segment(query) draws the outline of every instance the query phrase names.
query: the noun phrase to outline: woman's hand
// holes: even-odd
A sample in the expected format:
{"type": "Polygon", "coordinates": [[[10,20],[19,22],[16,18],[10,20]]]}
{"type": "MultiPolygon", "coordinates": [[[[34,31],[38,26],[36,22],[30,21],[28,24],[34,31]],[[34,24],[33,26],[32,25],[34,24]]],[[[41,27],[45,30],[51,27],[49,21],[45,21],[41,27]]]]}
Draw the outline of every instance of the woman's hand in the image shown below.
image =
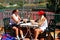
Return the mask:
{"type": "Polygon", "coordinates": [[[35,24],[35,20],[30,20],[30,21],[32,25],[35,24]]]}
{"type": "Polygon", "coordinates": [[[27,23],[28,19],[23,19],[23,22],[27,23]]]}

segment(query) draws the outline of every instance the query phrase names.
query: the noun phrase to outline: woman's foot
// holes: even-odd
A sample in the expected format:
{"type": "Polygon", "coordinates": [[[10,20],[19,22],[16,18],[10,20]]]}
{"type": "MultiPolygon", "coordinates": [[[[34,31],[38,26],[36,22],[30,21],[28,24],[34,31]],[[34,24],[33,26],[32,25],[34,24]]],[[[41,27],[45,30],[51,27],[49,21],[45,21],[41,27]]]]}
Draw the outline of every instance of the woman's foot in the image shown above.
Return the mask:
{"type": "Polygon", "coordinates": [[[14,39],[19,40],[21,39],[16,37],[16,38],[14,39]]]}
{"type": "Polygon", "coordinates": [[[26,37],[22,37],[22,40],[26,39],[24,38],[26,37]]]}
{"type": "Polygon", "coordinates": [[[15,37],[18,39],[16,40],[20,40],[19,36],[15,37]]]}

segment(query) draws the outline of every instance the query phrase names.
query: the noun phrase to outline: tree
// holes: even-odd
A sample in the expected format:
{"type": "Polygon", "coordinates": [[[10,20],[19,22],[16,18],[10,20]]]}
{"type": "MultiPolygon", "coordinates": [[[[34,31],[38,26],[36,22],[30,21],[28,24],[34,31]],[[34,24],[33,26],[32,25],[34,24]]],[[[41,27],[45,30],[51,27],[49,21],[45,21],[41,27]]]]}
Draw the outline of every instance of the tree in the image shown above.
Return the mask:
{"type": "Polygon", "coordinates": [[[56,0],[48,0],[49,3],[47,4],[47,8],[53,11],[56,11],[57,9],[57,4],[56,0]]]}
{"type": "Polygon", "coordinates": [[[0,4],[0,9],[5,9],[5,7],[1,5],[0,4]]]}

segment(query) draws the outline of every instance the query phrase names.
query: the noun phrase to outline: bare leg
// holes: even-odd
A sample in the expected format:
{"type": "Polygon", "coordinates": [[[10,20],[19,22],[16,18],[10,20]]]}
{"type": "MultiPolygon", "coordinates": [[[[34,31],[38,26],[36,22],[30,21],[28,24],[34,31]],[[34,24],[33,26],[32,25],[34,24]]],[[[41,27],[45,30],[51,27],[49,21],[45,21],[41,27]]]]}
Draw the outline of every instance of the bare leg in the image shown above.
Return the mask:
{"type": "Polygon", "coordinates": [[[37,38],[39,34],[39,30],[37,29],[36,28],[34,34],[35,32],[35,40],[37,40],[37,38]]]}
{"type": "Polygon", "coordinates": [[[23,33],[21,29],[20,32],[22,39],[23,37],[23,33]]]}
{"type": "Polygon", "coordinates": [[[35,40],[37,40],[37,38],[39,34],[39,33],[43,32],[39,29],[35,29],[35,40]]]}
{"type": "Polygon", "coordinates": [[[13,28],[16,32],[16,38],[18,35],[18,28],[17,27],[13,27],[13,28]]]}
{"type": "Polygon", "coordinates": [[[13,28],[16,32],[16,36],[18,40],[20,40],[18,33],[18,28],[17,27],[13,27],[13,28]]]}

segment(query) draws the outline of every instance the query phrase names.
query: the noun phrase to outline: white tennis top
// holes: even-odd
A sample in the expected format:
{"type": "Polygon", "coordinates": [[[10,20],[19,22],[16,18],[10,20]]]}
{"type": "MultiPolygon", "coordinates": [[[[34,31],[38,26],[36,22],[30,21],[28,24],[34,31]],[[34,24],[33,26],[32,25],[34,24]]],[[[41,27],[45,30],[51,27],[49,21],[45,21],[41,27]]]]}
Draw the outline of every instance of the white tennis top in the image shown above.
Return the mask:
{"type": "Polygon", "coordinates": [[[48,27],[48,23],[46,19],[44,22],[39,28],[43,31],[48,27]]]}
{"type": "MultiPolygon", "coordinates": [[[[10,15],[13,16],[14,16],[16,20],[20,20],[18,18],[18,14],[17,16],[14,14],[10,15]]],[[[11,17],[10,20],[11,25],[12,24],[16,23],[11,17]]]]}

